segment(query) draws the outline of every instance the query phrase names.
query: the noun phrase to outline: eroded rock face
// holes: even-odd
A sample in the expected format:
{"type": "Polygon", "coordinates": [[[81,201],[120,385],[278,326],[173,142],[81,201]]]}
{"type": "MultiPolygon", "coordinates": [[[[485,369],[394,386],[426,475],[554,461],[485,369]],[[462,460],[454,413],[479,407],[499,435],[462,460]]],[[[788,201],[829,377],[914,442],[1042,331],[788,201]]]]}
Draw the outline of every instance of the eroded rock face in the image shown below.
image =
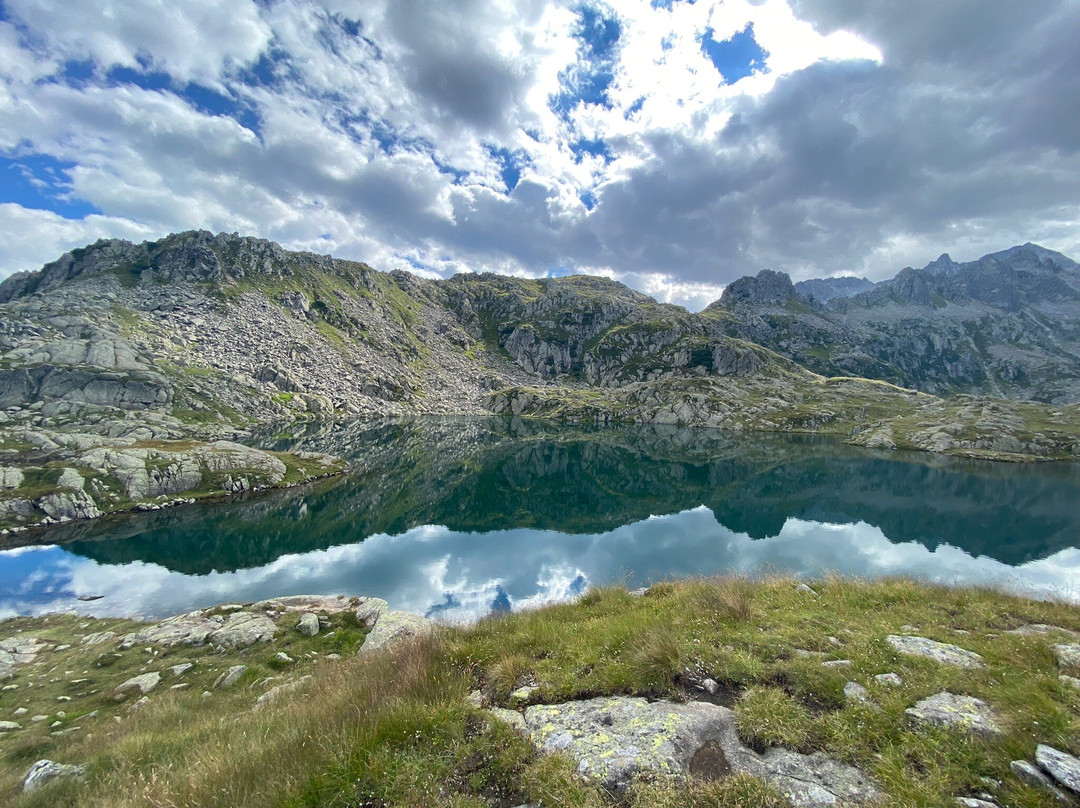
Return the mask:
{"type": "Polygon", "coordinates": [[[635,774],[645,772],[681,777],[692,774],[715,780],[733,773],[747,773],[767,780],[787,796],[792,805],[802,808],[842,804],[862,804],[874,800],[880,792],[863,772],[819,754],[804,755],[781,749],[771,749],[762,756],[742,745],[737,736],[732,710],[705,702],[682,704],[664,701],[651,703],[642,698],[610,697],[552,705],[535,705],[524,710],[525,731],[540,752],[564,751],[577,760],[580,774],[618,793],[625,792],[635,774]]]}
{"type": "Polygon", "coordinates": [[[1080,796],[1080,759],[1069,754],[1044,744],[1039,744],[1036,749],[1036,763],[1057,783],[1073,794],[1080,796]]]}
{"type": "Polygon", "coordinates": [[[976,668],[983,667],[983,658],[979,655],[952,644],[942,643],[918,636],[908,636],[888,635],[887,640],[899,653],[931,659],[942,664],[952,665],[964,668],[976,668]]]}
{"type": "Polygon", "coordinates": [[[174,617],[147,627],[125,638],[125,642],[142,645],[149,644],[170,647],[183,644],[198,646],[204,644],[210,634],[222,627],[222,618],[207,618],[197,611],[174,617]]]}

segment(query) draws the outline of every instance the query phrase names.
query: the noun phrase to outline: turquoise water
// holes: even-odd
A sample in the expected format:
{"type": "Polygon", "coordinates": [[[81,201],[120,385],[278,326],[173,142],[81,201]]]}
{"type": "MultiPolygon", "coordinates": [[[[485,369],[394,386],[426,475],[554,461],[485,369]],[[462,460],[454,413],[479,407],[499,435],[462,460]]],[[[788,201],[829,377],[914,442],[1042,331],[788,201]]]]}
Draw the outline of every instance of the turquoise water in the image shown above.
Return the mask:
{"type": "Polygon", "coordinates": [[[583,428],[505,419],[428,418],[311,426],[301,435],[265,439],[266,447],[336,452],[351,459],[356,469],[350,475],[270,495],[66,525],[42,535],[43,546],[0,552],[0,616],[70,609],[90,614],[159,616],[223,602],[299,593],[342,593],[380,596],[400,607],[456,620],[573,597],[591,585],[620,582],[632,587],[676,576],[736,572],[754,575],[788,571],[808,578],[834,572],[854,576],[906,575],[946,583],[981,583],[1037,595],[1080,600],[1080,466],[1073,464],[1020,465],[965,461],[922,453],[876,453],[818,437],[729,433],[655,426],[583,428]],[[84,603],[79,595],[105,595],[84,603]]]}

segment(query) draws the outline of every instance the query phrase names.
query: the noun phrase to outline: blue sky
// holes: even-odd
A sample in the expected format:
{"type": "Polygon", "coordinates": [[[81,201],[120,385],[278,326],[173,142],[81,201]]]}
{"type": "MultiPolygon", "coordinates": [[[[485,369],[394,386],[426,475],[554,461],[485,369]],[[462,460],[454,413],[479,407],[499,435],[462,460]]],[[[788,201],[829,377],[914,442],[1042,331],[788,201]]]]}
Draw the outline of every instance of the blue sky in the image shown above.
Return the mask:
{"type": "Polygon", "coordinates": [[[454,3],[237,0],[226,9],[212,0],[112,0],[76,5],[55,0],[0,0],[0,276],[34,267],[99,237],[150,239],[183,229],[237,231],[390,269],[405,267],[432,276],[483,270],[535,276],[571,272],[603,274],[664,299],[700,308],[736,277],[769,266],[801,278],[850,273],[879,278],[947,251],[962,259],[1030,240],[1076,255],[1080,252],[1079,67],[1072,44],[1080,33],[1080,8],[1069,2],[1040,1],[1039,13],[1005,0],[965,0],[900,8],[880,0],[851,4],[798,0],[586,2],[458,0],[454,3]]]}

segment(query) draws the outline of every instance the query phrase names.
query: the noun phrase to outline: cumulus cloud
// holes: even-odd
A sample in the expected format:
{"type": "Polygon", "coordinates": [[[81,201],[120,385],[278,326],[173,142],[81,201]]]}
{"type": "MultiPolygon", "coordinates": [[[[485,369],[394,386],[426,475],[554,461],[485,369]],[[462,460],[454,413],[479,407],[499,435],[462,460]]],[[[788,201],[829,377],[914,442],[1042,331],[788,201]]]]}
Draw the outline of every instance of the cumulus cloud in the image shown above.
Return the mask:
{"type": "Polygon", "coordinates": [[[798,278],[849,272],[879,279],[948,251],[961,260],[1030,239],[1072,254],[1079,253],[1080,115],[1080,8],[1066,0],[894,4],[813,0],[635,3],[497,0],[237,3],[229,6],[194,0],[162,6],[151,0],[119,0],[60,12],[52,0],[12,0],[0,25],[0,157],[27,176],[33,192],[10,191],[1,221],[0,275],[41,265],[84,234],[140,237],[196,227],[249,233],[391,269],[404,266],[434,277],[472,269],[536,275],[568,270],[607,274],[664,300],[702,307],[735,277],[769,265],[798,278]],[[744,64],[734,42],[749,43],[760,58],[744,64]]]}

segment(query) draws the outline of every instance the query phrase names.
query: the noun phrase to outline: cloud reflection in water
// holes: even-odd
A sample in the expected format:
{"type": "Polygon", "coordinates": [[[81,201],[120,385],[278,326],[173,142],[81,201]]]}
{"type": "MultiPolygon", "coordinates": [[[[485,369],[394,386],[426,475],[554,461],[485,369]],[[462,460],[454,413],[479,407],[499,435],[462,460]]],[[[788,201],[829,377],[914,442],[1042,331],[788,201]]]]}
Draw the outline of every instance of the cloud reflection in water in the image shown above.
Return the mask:
{"type": "Polygon", "coordinates": [[[600,533],[579,535],[525,528],[484,532],[457,532],[441,526],[420,526],[397,535],[376,534],[361,542],[281,557],[260,567],[192,576],[142,561],[108,566],[53,546],[0,552],[0,616],[74,609],[83,614],[163,616],[218,603],[303,593],[383,596],[393,607],[426,613],[444,620],[469,620],[498,609],[521,609],[574,598],[591,585],[619,582],[634,587],[667,578],[730,572],[753,575],[785,571],[809,578],[833,572],[856,577],[908,576],[932,582],[982,584],[1039,597],[1057,597],[1080,603],[1080,548],[1063,549],[1050,557],[1013,566],[943,544],[932,550],[917,542],[892,543],[879,528],[864,523],[832,524],[789,517],[777,535],[756,540],[720,525],[711,510],[703,506],[671,515],[652,517],[600,533]],[[106,594],[100,601],[79,602],[77,595],[106,594]]]}

